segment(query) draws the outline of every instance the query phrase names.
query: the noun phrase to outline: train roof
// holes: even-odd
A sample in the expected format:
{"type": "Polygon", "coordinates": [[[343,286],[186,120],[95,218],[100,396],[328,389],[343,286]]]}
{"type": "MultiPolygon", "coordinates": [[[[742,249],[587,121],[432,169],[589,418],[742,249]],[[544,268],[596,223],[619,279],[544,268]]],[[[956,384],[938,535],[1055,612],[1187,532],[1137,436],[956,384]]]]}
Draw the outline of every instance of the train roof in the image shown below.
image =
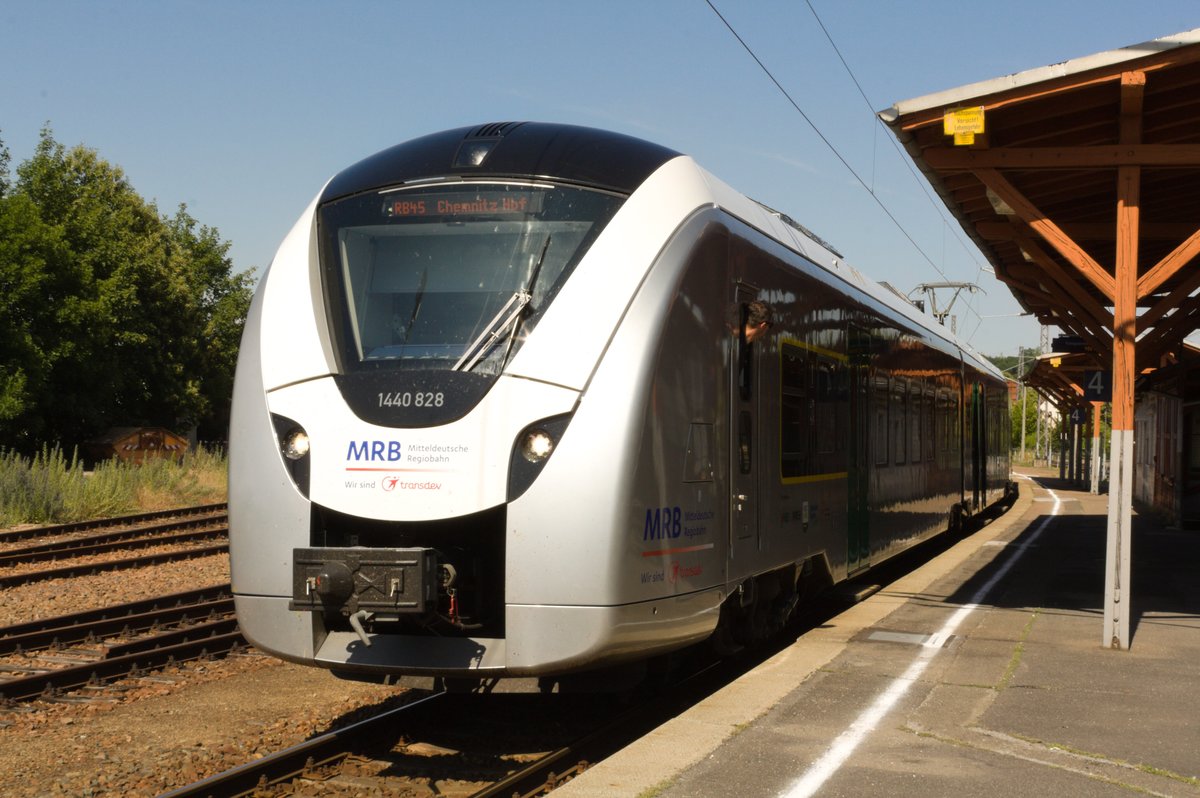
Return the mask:
{"type": "Polygon", "coordinates": [[[847,262],[842,254],[813,232],[786,215],[741,193],[718,178],[705,171],[712,183],[712,188],[719,199],[718,204],[728,212],[814,263],[835,278],[860,291],[898,315],[906,318],[931,337],[938,338],[961,353],[964,358],[980,370],[989,373],[997,379],[1005,379],[1001,371],[989,360],[954,333],[937,323],[896,290],[872,279],[847,262]]]}
{"type": "Polygon", "coordinates": [[[622,134],[579,126],[532,122],[505,122],[459,128],[423,136],[385,149],[339,172],[326,186],[321,197],[322,202],[365,191],[436,178],[492,178],[544,176],[559,182],[572,182],[629,195],[659,167],[680,154],[669,148],[622,134]]]}
{"type": "MultiPolygon", "coordinates": [[[[559,182],[574,183],[631,195],[655,170],[682,153],[632,136],[587,127],[543,122],[502,122],[457,128],[420,137],[380,151],[339,172],[326,184],[319,201],[325,202],[363,192],[404,184],[439,180],[543,177],[559,182]]],[[[744,195],[715,177],[719,185],[750,205],[740,208],[725,208],[839,278],[907,318],[932,335],[944,340],[982,368],[1003,375],[985,358],[909,303],[845,262],[843,256],[828,243],[790,217],[744,195]],[[779,222],[792,233],[770,229],[774,226],[764,218],[756,224],[752,217],[764,215],[779,222]],[[821,249],[815,258],[809,243],[821,249]]]]}

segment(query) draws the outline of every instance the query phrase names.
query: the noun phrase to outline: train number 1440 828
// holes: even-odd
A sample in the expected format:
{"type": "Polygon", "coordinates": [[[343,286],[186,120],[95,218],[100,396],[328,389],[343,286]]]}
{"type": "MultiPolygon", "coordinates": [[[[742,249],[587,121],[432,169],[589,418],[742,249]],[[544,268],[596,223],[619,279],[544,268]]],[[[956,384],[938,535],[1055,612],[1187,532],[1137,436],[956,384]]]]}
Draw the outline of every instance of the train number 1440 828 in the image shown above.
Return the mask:
{"type": "Polygon", "coordinates": [[[440,392],[421,392],[396,392],[378,393],[379,407],[442,407],[444,403],[444,394],[440,392]]]}

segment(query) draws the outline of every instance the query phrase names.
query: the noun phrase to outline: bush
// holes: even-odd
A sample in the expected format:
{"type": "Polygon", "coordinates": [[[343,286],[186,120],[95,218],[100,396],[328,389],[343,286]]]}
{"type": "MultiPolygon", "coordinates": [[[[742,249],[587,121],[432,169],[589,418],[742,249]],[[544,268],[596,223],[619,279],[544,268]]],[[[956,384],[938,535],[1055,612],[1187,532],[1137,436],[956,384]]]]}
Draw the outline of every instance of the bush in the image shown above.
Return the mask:
{"type": "Polygon", "coordinates": [[[223,457],[202,447],[189,453],[179,461],[163,459],[149,461],[141,465],[114,460],[104,461],[87,473],[75,453],[68,459],[58,447],[43,450],[29,460],[11,451],[0,450],[0,527],[26,523],[63,523],[109,516],[224,501],[227,489],[226,464],[223,457]]]}

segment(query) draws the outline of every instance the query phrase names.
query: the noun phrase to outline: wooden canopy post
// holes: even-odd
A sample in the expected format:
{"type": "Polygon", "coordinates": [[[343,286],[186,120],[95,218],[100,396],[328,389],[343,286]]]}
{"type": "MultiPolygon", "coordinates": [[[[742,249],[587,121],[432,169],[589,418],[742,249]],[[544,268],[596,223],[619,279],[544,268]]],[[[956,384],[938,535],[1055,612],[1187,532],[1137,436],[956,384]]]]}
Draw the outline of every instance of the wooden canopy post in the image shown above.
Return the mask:
{"type": "Polygon", "coordinates": [[[1102,413],[1103,403],[1092,402],[1092,442],[1091,471],[1091,487],[1090,492],[1094,495],[1098,495],[1100,491],[1102,454],[1103,449],[1101,440],[1102,424],[1102,413]]]}
{"type": "MultiPolygon", "coordinates": [[[[1138,273],[1141,166],[1122,166],[1118,168],[1116,250],[1113,303],[1113,371],[1112,472],[1110,483],[1107,532],[1103,630],[1101,644],[1114,649],[1127,650],[1129,646],[1131,606],[1130,554],[1133,483],[1133,454],[1134,440],[1138,273]]],[[[1121,78],[1120,142],[1124,145],[1141,144],[1142,113],[1145,73],[1125,72],[1121,78]]]]}

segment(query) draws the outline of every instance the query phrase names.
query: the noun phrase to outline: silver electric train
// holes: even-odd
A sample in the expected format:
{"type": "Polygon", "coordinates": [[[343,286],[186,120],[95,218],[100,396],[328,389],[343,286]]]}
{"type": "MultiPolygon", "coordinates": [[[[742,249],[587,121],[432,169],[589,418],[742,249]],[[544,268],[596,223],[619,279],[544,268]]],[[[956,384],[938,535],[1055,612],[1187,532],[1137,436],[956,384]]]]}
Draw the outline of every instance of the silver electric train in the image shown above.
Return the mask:
{"type": "Polygon", "coordinates": [[[918,310],[847,265],[836,251],[792,220],[740,194],[676,151],[626,136],[564,124],[506,123],[439,132],[380,152],[333,176],[288,234],[257,290],[245,328],[236,377],[230,438],[230,551],[238,618],[245,636],[265,652],[352,678],[387,680],[408,674],[466,680],[590,673],[648,661],[706,640],[729,652],[781,628],[807,593],[844,579],[934,535],[960,526],[1009,492],[1008,387],[998,371],[918,310]]]}

